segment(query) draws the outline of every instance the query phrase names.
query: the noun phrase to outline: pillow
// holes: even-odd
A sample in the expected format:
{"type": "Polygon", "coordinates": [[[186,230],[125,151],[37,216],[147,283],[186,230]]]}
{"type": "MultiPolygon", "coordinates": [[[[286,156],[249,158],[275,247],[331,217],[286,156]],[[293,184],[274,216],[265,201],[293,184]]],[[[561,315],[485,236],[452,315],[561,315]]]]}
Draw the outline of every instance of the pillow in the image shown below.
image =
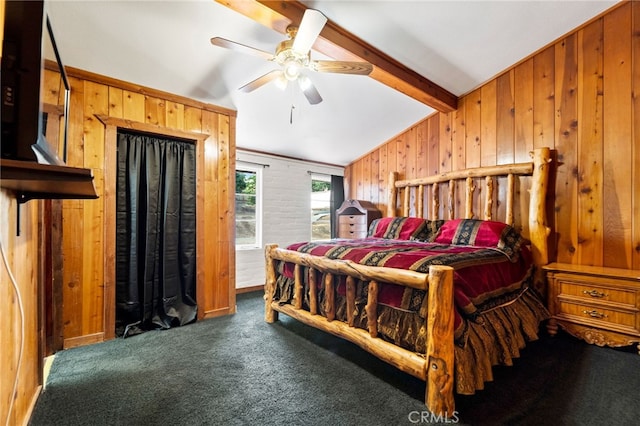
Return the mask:
{"type": "Polygon", "coordinates": [[[440,228],[433,241],[437,243],[457,245],[461,245],[493,248],[497,249],[504,253],[510,260],[515,261],[521,248],[525,241],[517,230],[511,226],[501,222],[481,220],[477,219],[457,219],[446,221],[440,228]]]}
{"type": "Polygon", "coordinates": [[[413,234],[410,239],[418,241],[427,242],[432,242],[436,235],[437,235],[440,228],[445,222],[445,220],[424,220],[424,226],[422,227],[413,234]]]}
{"type": "Polygon", "coordinates": [[[429,221],[421,218],[409,217],[388,217],[374,220],[371,224],[368,231],[368,236],[372,237],[390,239],[428,241],[435,235],[439,227],[445,221],[429,221]]]}

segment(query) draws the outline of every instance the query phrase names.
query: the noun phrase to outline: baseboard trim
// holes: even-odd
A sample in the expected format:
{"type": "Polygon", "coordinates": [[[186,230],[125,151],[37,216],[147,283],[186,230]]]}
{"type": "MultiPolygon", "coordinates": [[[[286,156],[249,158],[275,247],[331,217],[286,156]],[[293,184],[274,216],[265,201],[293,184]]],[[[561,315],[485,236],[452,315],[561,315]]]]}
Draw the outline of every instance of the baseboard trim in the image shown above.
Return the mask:
{"type": "Polygon", "coordinates": [[[256,285],[256,286],[237,288],[236,289],[236,294],[240,294],[245,293],[257,291],[263,291],[264,289],[264,285],[256,285]]]}
{"type": "Polygon", "coordinates": [[[92,334],[65,339],[64,338],[63,348],[68,349],[76,347],[83,346],[96,343],[100,343],[104,341],[104,332],[92,334]]]}
{"type": "Polygon", "coordinates": [[[206,319],[218,317],[235,313],[235,306],[232,308],[223,308],[206,311],[204,313],[202,319],[206,319]]]}
{"type": "Polygon", "coordinates": [[[43,385],[39,385],[35,390],[34,394],[31,399],[28,407],[25,413],[24,421],[23,425],[26,426],[28,425],[40,395],[41,395],[43,389],[43,385]]]}

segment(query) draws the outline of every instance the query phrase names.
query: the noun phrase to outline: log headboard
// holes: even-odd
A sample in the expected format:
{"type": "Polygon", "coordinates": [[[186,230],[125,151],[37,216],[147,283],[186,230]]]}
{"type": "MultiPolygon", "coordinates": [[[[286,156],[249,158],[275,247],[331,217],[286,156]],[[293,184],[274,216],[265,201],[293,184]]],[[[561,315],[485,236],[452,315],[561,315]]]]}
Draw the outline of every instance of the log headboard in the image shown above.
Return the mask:
{"type": "Polygon", "coordinates": [[[548,264],[548,245],[547,240],[551,230],[547,225],[546,216],[546,196],[549,177],[549,165],[551,161],[551,152],[549,148],[538,148],[531,152],[532,162],[475,168],[446,172],[428,177],[404,180],[398,180],[398,172],[391,172],[389,180],[389,200],[387,207],[386,216],[408,216],[425,217],[430,219],[479,218],[486,220],[494,220],[494,209],[499,203],[504,209],[504,216],[500,220],[510,225],[516,226],[531,243],[534,261],[538,265],[548,264]],[[529,210],[518,215],[523,217],[521,223],[516,223],[516,195],[521,187],[518,178],[531,176],[528,182],[522,186],[529,186],[529,210]],[[479,184],[484,185],[484,198],[481,217],[474,210],[474,194],[479,184]],[[500,202],[495,189],[498,181],[506,181],[506,188],[500,188],[500,202]],[[428,198],[430,202],[425,205],[425,192],[429,192],[428,198]],[[464,201],[464,211],[456,207],[464,201]],[[456,194],[461,191],[465,191],[463,197],[456,194]]]}

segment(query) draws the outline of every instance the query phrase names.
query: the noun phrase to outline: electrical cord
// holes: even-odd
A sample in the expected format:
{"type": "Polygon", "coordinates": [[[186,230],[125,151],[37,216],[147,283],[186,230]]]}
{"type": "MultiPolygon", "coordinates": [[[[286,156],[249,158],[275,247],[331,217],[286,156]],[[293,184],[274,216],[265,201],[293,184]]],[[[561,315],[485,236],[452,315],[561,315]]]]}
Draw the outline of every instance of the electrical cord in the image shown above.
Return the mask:
{"type": "Polygon", "coordinates": [[[5,266],[13,286],[18,302],[20,314],[21,331],[20,338],[20,347],[13,387],[11,395],[11,399],[7,414],[7,416],[5,424],[8,426],[10,423],[11,416],[15,399],[20,369],[22,361],[24,346],[25,335],[24,318],[24,309],[21,294],[14,276],[12,272],[3,247],[1,238],[0,241],[0,250],[3,260],[5,266]]]}

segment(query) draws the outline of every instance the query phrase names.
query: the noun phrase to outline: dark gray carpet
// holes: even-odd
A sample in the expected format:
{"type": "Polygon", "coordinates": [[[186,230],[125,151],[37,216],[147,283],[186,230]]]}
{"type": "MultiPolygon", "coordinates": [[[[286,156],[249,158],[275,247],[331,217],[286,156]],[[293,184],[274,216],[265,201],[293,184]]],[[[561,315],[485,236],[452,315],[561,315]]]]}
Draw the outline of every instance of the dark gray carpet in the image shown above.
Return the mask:
{"type": "MultiPolygon", "coordinates": [[[[262,294],[251,293],[238,296],[237,315],[207,320],[165,331],[154,331],[131,337],[64,351],[57,354],[45,389],[39,399],[30,422],[31,426],[46,425],[397,425],[426,424],[433,419],[426,416],[420,424],[420,415],[424,410],[424,382],[399,372],[347,342],[305,326],[283,315],[277,324],[264,324],[262,294]]],[[[532,342],[513,367],[496,368],[495,381],[473,396],[456,396],[456,410],[460,423],[478,425],[617,425],[636,424],[640,415],[640,358],[633,349],[621,350],[591,346],[565,335],[532,342]]]]}

